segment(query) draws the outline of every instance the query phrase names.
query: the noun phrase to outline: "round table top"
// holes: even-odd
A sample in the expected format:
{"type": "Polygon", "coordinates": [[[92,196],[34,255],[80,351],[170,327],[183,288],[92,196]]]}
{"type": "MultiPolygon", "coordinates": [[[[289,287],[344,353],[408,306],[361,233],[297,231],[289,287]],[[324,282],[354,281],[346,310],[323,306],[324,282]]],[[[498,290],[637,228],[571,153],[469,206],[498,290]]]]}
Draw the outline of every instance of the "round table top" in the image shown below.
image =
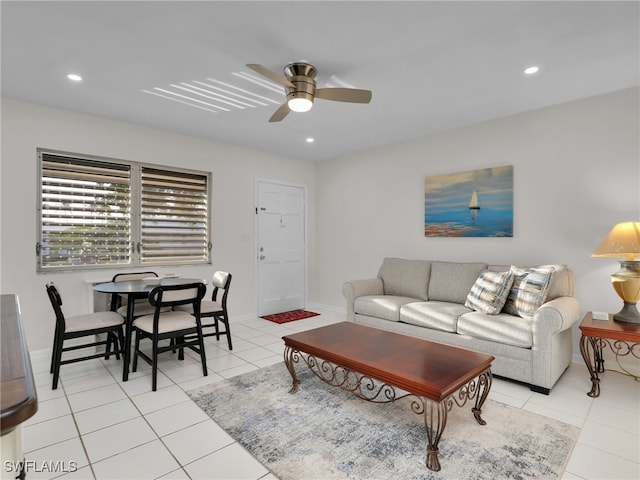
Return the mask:
{"type": "Polygon", "coordinates": [[[138,280],[115,282],[109,282],[97,284],[92,287],[95,291],[106,293],[119,294],[147,294],[156,287],[160,285],[182,285],[192,283],[202,283],[207,284],[207,280],[192,278],[188,278],[173,277],[169,278],[159,278],[160,283],[156,284],[149,284],[142,280],[138,280]]]}

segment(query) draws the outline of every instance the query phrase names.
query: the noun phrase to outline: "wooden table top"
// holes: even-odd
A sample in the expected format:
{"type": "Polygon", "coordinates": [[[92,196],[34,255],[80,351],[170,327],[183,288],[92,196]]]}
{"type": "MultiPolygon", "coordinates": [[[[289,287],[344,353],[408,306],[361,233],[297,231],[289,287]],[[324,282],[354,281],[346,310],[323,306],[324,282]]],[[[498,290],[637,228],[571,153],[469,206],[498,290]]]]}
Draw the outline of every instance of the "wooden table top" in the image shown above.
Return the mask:
{"type": "Polygon", "coordinates": [[[640,344],[640,324],[616,321],[613,320],[613,315],[609,314],[608,320],[595,320],[592,316],[592,312],[587,312],[579,327],[581,331],[582,335],[634,342],[640,344]]]}
{"type": "Polygon", "coordinates": [[[285,345],[300,351],[371,377],[414,394],[436,401],[442,400],[479,375],[489,368],[494,357],[409,336],[348,322],[343,322],[283,337],[285,345]]]}

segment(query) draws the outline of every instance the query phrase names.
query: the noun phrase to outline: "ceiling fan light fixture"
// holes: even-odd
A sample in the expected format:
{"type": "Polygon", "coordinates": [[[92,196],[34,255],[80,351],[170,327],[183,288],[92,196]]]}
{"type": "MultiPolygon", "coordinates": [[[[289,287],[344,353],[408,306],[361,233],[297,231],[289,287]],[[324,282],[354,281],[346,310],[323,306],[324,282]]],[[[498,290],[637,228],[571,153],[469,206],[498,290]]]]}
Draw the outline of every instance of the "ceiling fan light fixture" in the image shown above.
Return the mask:
{"type": "Polygon", "coordinates": [[[270,123],[282,121],[290,112],[306,112],[311,109],[316,98],[341,102],[358,103],[369,103],[371,99],[371,91],[352,88],[340,87],[322,88],[316,89],[316,68],[305,62],[298,62],[287,65],[284,70],[284,76],[274,72],[258,64],[247,64],[247,67],[259,74],[285,87],[285,92],[287,97],[286,102],[279,107],[269,119],[270,123]]]}
{"type": "Polygon", "coordinates": [[[306,98],[290,98],[288,102],[289,109],[294,112],[298,112],[300,113],[309,111],[312,107],[313,103],[310,99],[306,98]]]}

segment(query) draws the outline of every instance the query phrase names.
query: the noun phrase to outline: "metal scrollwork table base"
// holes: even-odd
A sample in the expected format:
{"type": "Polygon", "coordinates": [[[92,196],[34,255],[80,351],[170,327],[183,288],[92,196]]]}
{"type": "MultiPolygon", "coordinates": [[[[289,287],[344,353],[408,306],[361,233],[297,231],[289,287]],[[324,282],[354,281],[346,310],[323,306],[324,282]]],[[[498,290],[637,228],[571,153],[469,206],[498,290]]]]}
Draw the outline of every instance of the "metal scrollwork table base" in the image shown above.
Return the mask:
{"type": "Polygon", "coordinates": [[[411,399],[410,409],[423,417],[427,435],[426,465],[429,470],[439,471],[441,467],[438,457],[438,444],[446,426],[448,413],[456,405],[462,408],[468,401],[476,401],[471,411],[479,425],[487,424],[481,417],[482,407],[486,400],[492,384],[491,363],[494,357],[347,322],[283,337],[285,342],[284,361],[292,379],[291,394],[296,393],[300,383],[294,365],[302,362],[323,382],[350,392],[367,401],[378,403],[388,403],[407,397],[411,399]],[[441,368],[451,369],[446,386],[439,383],[443,377],[441,368]],[[442,361],[444,355],[451,361],[442,361]]]}
{"type": "MultiPolygon", "coordinates": [[[[600,380],[599,373],[604,373],[604,350],[608,347],[617,358],[630,356],[640,360],[640,324],[620,322],[614,320],[611,314],[607,320],[594,320],[590,311],[583,318],[580,328],[581,332],[580,349],[582,356],[589,371],[592,384],[591,390],[586,394],[591,397],[598,397],[600,393],[600,380]]],[[[635,376],[627,372],[623,372],[631,376],[635,376]]]]}

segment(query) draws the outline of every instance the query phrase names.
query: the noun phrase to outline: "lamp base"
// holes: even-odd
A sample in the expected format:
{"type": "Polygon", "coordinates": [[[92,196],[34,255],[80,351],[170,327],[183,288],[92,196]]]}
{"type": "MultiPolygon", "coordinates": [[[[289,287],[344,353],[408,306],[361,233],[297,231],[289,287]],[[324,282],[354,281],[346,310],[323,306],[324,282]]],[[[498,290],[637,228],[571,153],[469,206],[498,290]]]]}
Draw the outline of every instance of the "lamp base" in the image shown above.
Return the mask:
{"type": "Polygon", "coordinates": [[[621,322],[630,323],[640,323],[640,313],[637,309],[635,303],[624,302],[623,308],[617,313],[613,314],[613,320],[621,322]]]}
{"type": "Polygon", "coordinates": [[[611,281],[614,289],[624,303],[622,310],[614,315],[613,319],[617,321],[629,323],[640,323],[640,314],[636,308],[636,304],[640,299],[640,261],[630,261],[622,260],[620,263],[620,270],[611,275],[611,281]]]}

